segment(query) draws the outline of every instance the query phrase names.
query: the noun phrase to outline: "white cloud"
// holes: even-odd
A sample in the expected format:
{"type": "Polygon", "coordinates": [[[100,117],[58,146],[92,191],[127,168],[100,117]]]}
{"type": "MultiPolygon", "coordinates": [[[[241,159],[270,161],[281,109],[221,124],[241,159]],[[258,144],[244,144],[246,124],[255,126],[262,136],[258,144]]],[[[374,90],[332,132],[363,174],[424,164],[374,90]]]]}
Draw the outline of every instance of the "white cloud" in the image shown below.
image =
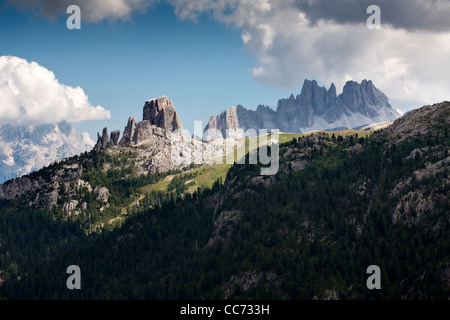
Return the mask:
{"type": "Polygon", "coordinates": [[[64,120],[73,123],[86,120],[109,119],[111,115],[109,111],[100,106],[93,106],[89,103],[88,98],[82,88],[78,87],[74,88],[60,83],[55,77],[54,73],[34,62],[29,63],[24,59],[13,56],[0,56],[0,125],[4,124],[19,125],[32,125],[58,122],[64,120]]]}
{"type": "MultiPolygon", "coordinates": [[[[333,11],[326,12],[329,19],[315,19],[312,23],[307,12],[302,11],[298,0],[273,1],[265,0],[254,1],[246,0],[201,0],[193,2],[186,0],[172,0],[176,14],[181,18],[195,19],[202,14],[209,14],[219,21],[240,28],[244,46],[252,52],[259,62],[253,69],[253,79],[282,88],[292,88],[301,86],[305,78],[314,78],[327,87],[333,82],[341,89],[345,81],[370,79],[393,100],[415,102],[424,104],[450,99],[450,37],[450,31],[435,32],[435,28],[441,28],[442,21],[434,28],[429,21],[425,26],[419,23],[416,28],[406,16],[398,16],[401,26],[397,28],[382,21],[382,30],[369,30],[366,26],[368,15],[365,10],[354,10],[352,17],[333,19],[333,11]]],[[[315,14],[329,6],[329,1],[307,1],[309,10],[315,14]]],[[[434,12],[432,7],[421,7],[422,12],[427,9],[430,14],[434,12]]],[[[397,10],[400,15],[405,11],[397,10]]],[[[348,7],[351,2],[345,2],[348,7]]],[[[397,21],[392,16],[391,21],[397,21]]]]}

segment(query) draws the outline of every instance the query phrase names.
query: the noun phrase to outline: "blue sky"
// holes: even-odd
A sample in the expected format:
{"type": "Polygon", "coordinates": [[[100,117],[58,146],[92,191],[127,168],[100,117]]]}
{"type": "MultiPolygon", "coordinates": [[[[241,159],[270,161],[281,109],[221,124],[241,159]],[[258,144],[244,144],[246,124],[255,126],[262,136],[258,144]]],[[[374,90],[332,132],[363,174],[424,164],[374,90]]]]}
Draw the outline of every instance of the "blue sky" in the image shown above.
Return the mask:
{"type": "Polygon", "coordinates": [[[67,15],[61,15],[53,19],[33,16],[30,11],[20,11],[10,8],[1,12],[0,27],[0,55],[14,55],[32,61],[54,72],[57,79],[63,84],[84,89],[92,105],[100,105],[111,112],[111,119],[86,121],[72,125],[79,131],[88,131],[94,140],[98,131],[107,126],[109,131],[117,129],[124,130],[128,117],[134,115],[141,121],[143,103],[149,99],[165,95],[173,101],[184,127],[192,133],[194,121],[201,120],[205,126],[208,118],[236,104],[254,108],[260,103],[276,105],[277,99],[289,95],[290,90],[283,90],[252,80],[252,71],[255,61],[250,52],[245,50],[238,29],[215,22],[204,15],[198,22],[180,20],[175,15],[172,7],[162,5],[144,14],[137,15],[130,21],[102,21],[95,23],[82,23],[81,30],[68,30],[66,26],[67,15]]]}
{"type": "MultiPolygon", "coordinates": [[[[17,73],[13,67],[0,70],[0,94],[3,101],[11,99],[12,93],[23,89],[21,100],[13,101],[14,108],[0,101],[0,124],[19,117],[24,103],[32,103],[35,114],[26,120],[67,119],[79,132],[88,131],[94,141],[97,133],[107,126],[110,131],[124,128],[129,116],[142,117],[142,108],[146,100],[164,95],[172,99],[185,128],[193,132],[194,121],[202,121],[205,126],[209,117],[239,103],[252,110],[262,103],[276,109],[277,99],[300,93],[304,79],[316,79],[319,84],[328,87],[335,82],[339,94],[346,81],[369,79],[388,96],[393,107],[403,111],[450,99],[450,19],[450,1],[436,0],[432,4],[419,0],[398,1],[382,0],[341,1],[315,0],[63,0],[2,0],[0,4],[0,56],[11,56],[37,62],[44,70],[32,66],[17,73]],[[81,30],[68,30],[66,9],[69,4],[78,4],[81,9],[81,30]],[[369,16],[365,10],[372,3],[381,7],[381,30],[368,30],[366,22],[369,16]],[[43,82],[28,91],[27,81],[43,82]],[[46,84],[52,89],[46,95],[40,94],[46,84]],[[83,88],[74,93],[64,86],[83,88]],[[53,72],[58,81],[52,80],[46,70],[53,72]],[[76,99],[78,108],[67,111],[76,99]],[[93,113],[83,118],[78,115],[84,111],[93,113]],[[60,103],[62,112],[50,103],[60,103]],[[77,97],[67,102],[67,94],[77,97]],[[108,110],[111,114],[110,119],[104,119],[108,110]]],[[[16,66],[18,60],[10,59],[6,63],[16,66]]]]}

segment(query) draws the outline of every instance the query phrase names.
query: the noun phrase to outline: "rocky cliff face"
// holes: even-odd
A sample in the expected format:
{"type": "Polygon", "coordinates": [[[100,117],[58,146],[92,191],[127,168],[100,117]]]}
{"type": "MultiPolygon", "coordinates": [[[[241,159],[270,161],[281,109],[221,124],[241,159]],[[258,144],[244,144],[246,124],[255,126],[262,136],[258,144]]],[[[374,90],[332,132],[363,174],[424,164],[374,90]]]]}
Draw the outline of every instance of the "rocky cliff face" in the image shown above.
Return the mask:
{"type": "Polygon", "coordinates": [[[136,127],[136,117],[134,116],[130,117],[129,116],[128,122],[124,130],[124,133],[122,138],[119,143],[119,145],[127,145],[131,144],[133,138],[135,133],[136,127]]]}
{"type": "Polygon", "coordinates": [[[248,110],[241,105],[238,105],[226,110],[217,116],[212,116],[209,120],[207,125],[204,130],[204,140],[210,140],[221,137],[238,137],[243,131],[247,131],[245,134],[249,136],[253,136],[257,135],[256,130],[267,128],[273,129],[277,127],[276,122],[276,112],[267,106],[259,105],[256,111],[252,110],[248,110]],[[254,129],[254,132],[250,132],[250,129],[254,129]]]}
{"type": "Polygon", "coordinates": [[[182,129],[182,125],[180,120],[174,107],[172,101],[165,96],[159,98],[146,101],[144,106],[143,113],[143,121],[149,120],[150,124],[158,127],[172,132],[179,129],[182,129]]]}
{"type": "Polygon", "coordinates": [[[217,139],[216,138],[228,136],[226,129],[230,132],[240,128],[239,121],[237,113],[238,106],[234,106],[226,110],[217,116],[212,116],[209,120],[207,125],[204,130],[208,138],[207,140],[217,139]]]}
{"type": "Polygon", "coordinates": [[[117,146],[119,142],[120,134],[120,130],[114,130],[116,131],[112,131],[111,134],[109,144],[112,146],[117,146]]]}
{"type": "MultiPolygon", "coordinates": [[[[285,132],[302,133],[315,130],[350,129],[376,123],[394,120],[401,115],[390,106],[388,99],[371,81],[363,80],[360,84],[353,81],[348,81],[343,88],[343,93],[337,97],[335,84],[331,84],[329,89],[319,86],[316,81],[305,80],[300,94],[295,97],[293,93],[289,98],[279,100],[276,110],[260,105],[256,111],[248,110],[241,106],[233,107],[210,119],[204,130],[211,132],[215,130],[225,136],[227,129],[235,130],[240,128],[244,131],[251,129],[257,130],[264,129],[278,129],[285,132]]],[[[205,137],[212,137],[209,133],[205,137]]]]}
{"type": "Polygon", "coordinates": [[[106,127],[105,127],[102,132],[102,136],[100,136],[98,132],[97,135],[97,142],[95,146],[94,145],[94,150],[98,152],[99,151],[103,149],[105,149],[109,147],[113,147],[118,145],[118,143],[120,135],[120,130],[116,130],[111,132],[110,138],[108,138],[108,131],[106,127]]]}

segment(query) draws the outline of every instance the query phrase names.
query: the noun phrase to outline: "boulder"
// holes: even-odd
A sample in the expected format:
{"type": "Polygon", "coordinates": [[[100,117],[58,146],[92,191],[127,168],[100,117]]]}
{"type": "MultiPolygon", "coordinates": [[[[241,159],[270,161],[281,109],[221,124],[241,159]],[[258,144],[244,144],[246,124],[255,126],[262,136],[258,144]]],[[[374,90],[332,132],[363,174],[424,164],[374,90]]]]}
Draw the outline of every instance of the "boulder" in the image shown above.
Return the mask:
{"type": "Polygon", "coordinates": [[[106,187],[96,187],[94,190],[94,194],[96,197],[96,201],[102,201],[103,203],[107,203],[109,199],[110,194],[111,195],[109,191],[106,187]]]}

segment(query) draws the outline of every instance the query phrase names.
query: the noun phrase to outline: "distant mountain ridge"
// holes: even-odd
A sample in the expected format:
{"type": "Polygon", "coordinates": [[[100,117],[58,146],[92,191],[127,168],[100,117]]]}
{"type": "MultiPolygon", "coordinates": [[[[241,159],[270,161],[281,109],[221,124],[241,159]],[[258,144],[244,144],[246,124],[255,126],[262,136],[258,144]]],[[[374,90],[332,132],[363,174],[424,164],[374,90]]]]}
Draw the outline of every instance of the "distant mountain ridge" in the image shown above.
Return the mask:
{"type": "Polygon", "coordinates": [[[78,133],[67,122],[63,121],[62,122],[50,124],[43,124],[29,127],[23,126],[18,127],[10,125],[6,125],[0,126],[0,183],[24,175],[48,165],[56,160],[73,156],[91,150],[93,146],[93,142],[87,135],[78,133]]]}
{"type": "Polygon", "coordinates": [[[288,99],[279,99],[276,111],[267,106],[259,105],[256,110],[249,110],[240,105],[227,109],[219,115],[210,118],[204,130],[206,134],[204,138],[209,139],[215,135],[214,130],[218,130],[225,138],[227,129],[231,130],[242,129],[246,131],[250,129],[258,130],[265,129],[278,129],[284,132],[303,133],[315,130],[350,129],[369,125],[375,123],[390,121],[394,120],[401,116],[389,103],[387,96],[374,85],[371,80],[364,80],[360,83],[353,81],[349,81],[345,84],[342,94],[337,95],[335,85],[331,84],[330,88],[320,87],[316,80],[305,80],[300,94],[295,97],[292,93],[288,99]]]}

